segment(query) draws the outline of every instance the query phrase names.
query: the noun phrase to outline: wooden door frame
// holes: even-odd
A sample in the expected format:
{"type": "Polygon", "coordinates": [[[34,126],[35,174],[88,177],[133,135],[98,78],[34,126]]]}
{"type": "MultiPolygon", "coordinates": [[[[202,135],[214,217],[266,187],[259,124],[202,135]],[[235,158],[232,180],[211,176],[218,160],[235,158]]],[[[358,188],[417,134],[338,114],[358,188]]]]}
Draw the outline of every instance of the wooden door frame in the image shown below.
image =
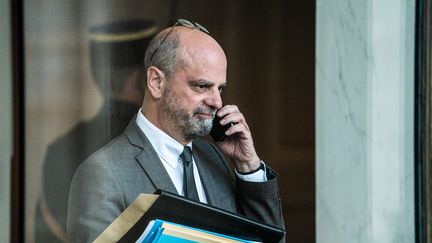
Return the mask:
{"type": "Polygon", "coordinates": [[[13,152],[11,162],[11,219],[11,233],[11,242],[24,242],[24,221],[25,217],[24,198],[25,189],[24,185],[25,179],[24,173],[25,165],[25,141],[24,137],[25,113],[24,105],[25,101],[24,88],[24,40],[23,1],[19,0],[10,0],[11,23],[12,57],[12,93],[13,105],[12,109],[13,115],[13,152]]]}

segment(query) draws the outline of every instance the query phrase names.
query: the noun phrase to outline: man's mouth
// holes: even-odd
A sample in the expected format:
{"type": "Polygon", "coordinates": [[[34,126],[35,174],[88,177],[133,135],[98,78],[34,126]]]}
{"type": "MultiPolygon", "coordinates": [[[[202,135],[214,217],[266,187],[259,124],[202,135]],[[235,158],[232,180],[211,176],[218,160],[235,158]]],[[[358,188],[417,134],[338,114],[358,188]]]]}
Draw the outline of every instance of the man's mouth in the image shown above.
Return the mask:
{"type": "Polygon", "coordinates": [[[201,117],[204,117],[206,119],[213,119],[215,115],[216,111],[216,110],[200,108],[197,108],[194,112],[194,113],[192,114],[197,115],[201,117]]]}
{"type": "Polygon", "coordinates": [[[206,119],[213,119],[214,115],[213,117],[213,114],[209,113],[196,113],[194,114],[205,118],[206,119]]]}

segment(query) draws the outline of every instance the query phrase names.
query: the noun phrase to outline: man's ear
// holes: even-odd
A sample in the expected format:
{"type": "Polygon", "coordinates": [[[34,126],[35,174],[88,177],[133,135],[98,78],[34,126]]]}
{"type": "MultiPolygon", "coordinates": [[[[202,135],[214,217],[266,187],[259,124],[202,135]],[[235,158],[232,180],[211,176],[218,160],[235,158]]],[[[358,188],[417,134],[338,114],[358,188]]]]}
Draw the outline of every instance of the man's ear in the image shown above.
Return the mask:
{"type": "Polygon", "coordinates": [[[166,80],[166,78],[164,74],[161,70],[156,67],[152,66],[150,66],[147,70],[147,87],[149,91],[153,98],[158,99],[162,96],[163,88],[165,84],[166,80]]]}

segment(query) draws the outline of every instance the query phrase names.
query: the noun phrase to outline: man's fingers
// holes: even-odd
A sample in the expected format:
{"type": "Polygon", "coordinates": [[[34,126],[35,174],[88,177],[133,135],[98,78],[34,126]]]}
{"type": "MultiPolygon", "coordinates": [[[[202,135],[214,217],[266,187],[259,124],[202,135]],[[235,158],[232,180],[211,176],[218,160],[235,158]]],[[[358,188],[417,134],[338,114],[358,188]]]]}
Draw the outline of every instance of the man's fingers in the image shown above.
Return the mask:
{"type": "Polygon", "coordinates": [[[239,110],[237,106],[235,105],[225,105],[225,106],[218,110],[217,114],[219,117],[223,117],[227,115],[227,114],[239,112],[239,110]]]}
{"type": "Polygon", "coordinates": [[[224,125],[231,123],[237,124],[238,123],[243,123],[244,119],[242,113],[238,112],[236,113],[231,113],[227,115],[221,119],[221,124],[224,125]]]}

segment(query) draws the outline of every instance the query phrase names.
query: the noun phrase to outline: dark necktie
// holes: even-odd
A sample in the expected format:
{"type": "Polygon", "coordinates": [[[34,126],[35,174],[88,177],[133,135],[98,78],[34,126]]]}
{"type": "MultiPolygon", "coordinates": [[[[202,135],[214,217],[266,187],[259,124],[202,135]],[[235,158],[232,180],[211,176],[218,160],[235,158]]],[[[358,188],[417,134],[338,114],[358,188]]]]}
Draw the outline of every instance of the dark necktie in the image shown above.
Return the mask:
{"type": "Polygon", "coordinates": [[[183,161],[184,172],[183,187],[186,198],[187,197],[192,200],[199,201],[198,193],[197,192],[194,177],[193,171],[192,154],[191,148],[187,146],[184,146],[184,149],[181,155],[180,155],[183,161]]]}

